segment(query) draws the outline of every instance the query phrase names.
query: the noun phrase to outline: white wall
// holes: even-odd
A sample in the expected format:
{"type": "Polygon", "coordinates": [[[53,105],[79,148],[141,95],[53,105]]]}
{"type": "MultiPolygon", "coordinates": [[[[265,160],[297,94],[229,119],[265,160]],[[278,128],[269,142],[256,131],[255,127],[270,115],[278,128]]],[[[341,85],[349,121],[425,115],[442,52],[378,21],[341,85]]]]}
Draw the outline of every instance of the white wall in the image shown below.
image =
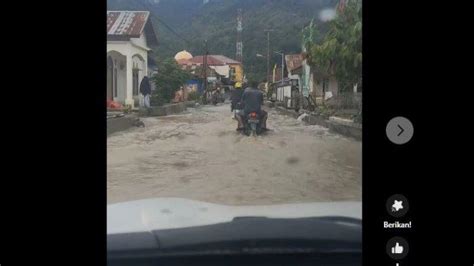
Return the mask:
{"type": "Polygon", "coordinates": [[[127,61],[129,60],[129,55],[131,52],[131,46],[128,41],[107,41],[107,53],[115,51],[126,57],[123,60],[124,67],[123,70],[118,69],[120,72],[118,76],[118,82],[119,94],[118,101],[124,104],[133,104],[133,99],[129,98],[128,91],[129,84],[128,79],[127,81],[128,76],[126,71],[129,66],[127,61]]]}
{"type": "MultiPolygon", "coordinates": [[[[143,59],[144,61],[144,73],[149,73],[148,72],[148,52],[150,49],[147,45],[146,37],[143,33],[140,38],[131,38],[131,48],[133,55],[139,54],[143,59]]],[[[142,78],[143,76],[146,74],[143,74],[142,78]]]]}
{"type": "Polygon", "coordinates": [[[140,85],[141,82],[143,78],[146,74],[146,72],[145,72],[147,68],[146,67],[145,61],[144,59],[140,57],[135,54],[132,58],[133,58],[133,65],[138,67],[140,70],[138,73],[138,84],[140,85]]]}
{"type": "Polygon", "coordinates": [[[313,87],[313,95],[315,95],[318,97],[322,96],[324,79],[325,80],[329,83],[328,84],[326,89],[326,93],[331,92],[333,96],[337,96],[339,92],[338,85],[338,83],[335,77],[327,78],[326,79],[315,77],[317,78],[313,79],[314,75],[312,75],[312,79],[310,80],[314,80],[313,87]]]}
{"type": "Polygon", "coordinates": [[[107,44],[107,53],[111,52],[109,51],[114,51],[118,52],[123,55],[128,55],[130,50],[129,43],[128,41],[108,41],[107,44]]]}
{"type": "Polygon", "coordinates": [[[287,97],[291,97],[291,86],[284,86],[280,87],[277,87],[277,101],[283,102],[286,96],[287,97]]]}
{"type": "Polygon", "coordinates": [[[301,77],[297,74],[290,74],[289,73],[288,78],[293,79],[294,79],[298,80],[298,85],[300,93],[301,93],[303,88],[302,87],[302,82],[301,77]]]}
{"type": "Polygon", "coordinates": [[[143,48],[147,50],[149,50],[148,45],[147,47],[147,42],[146,38],[144,34],[143,34],[139,37],[141,38],[131,38],[131,41],[132,43],[142,47],[143,48]]]}
{"type": "Polygon", "coordinates": [[[288,78],[293,79],[295,79],[299,80],[299,75],[295,74],[290,74],[289,73],[288,78]]]}
{"type": "Polygon", "coordinates": [[[119,96],[117,100],[125,104],[134,106],[133,87],[133,78],[132,74],[133,62],[133,56],[140,55],[143,59],[143,73],[140,73],[141,79],[139,75],[139,83],[144,75],[144,73],[148,73],[148,68],[147,55],[148,51],[145,48],[132,44],[132,42],[142,44],[147,41],[143,35],[142,38],[136,38],[132,41],[107,41],[107,53],[115,51],[123,55],[124,64],[125,66],[123,70],[118,70],[122,73],[119,76],[118,84],[122,84],[119,87],[119,96]]]}
{"type": "Polygon", "coordinates": [[[210,68],[214,69],[219,75],[223,75],[226,77],[224,78],[229,78],[230,65],[229,67],[229,65],[226,65],[222,66],[210,66],[210,68]]]}
{"type": "Polygon", "coordinates": [[[308,90],[310,94],[313,93],[315,86],[314,78],[314,74],[312,73],[309,74],[308,90]]]}
{"type": "Polygon", "coordinates": [[[308,96],[305,94],[312,94],[314,89],[313,86],[314,86],[312,78],[312,74],[310,70],[310,66],[307,63],[306,59],[305,58],[302,62],[302,71],[301,82],[303,83],[307,86],[305,91],[305,88],[303,88],[303,84],[301,84],[301,87],[305,95],[303,96],[308,96]]]}
{"type": "MultiPolygon", "coordinates": [[[[111,57],[111,58],[113,62],[114,70],[116,67],[117,71],[117,95],[115,95],[114,100],[114,101],[123,102],[125,101],[126,81],[125,79],[126,75],[126,56],[116,51],[109,51],[111,52],[107,53],[107,57],[111,57]],[[121,69],[121,66],[123,66],[123,69],[121,69]]],[[[113,78],[112,81],[113,83],[113,78]]]]}
{"type": "Polygon", "coordinates": [[[127,65],[125,60],[124,58],[123,63],[124,67],[123,70],[118,69],[118,76],[117,83],[119,84],[118,87],[118,98],[117,100],[122,103],[125,103],[126,101],[126,85],[127,87],[126,77],[127,65]]]}
{"type": "Polygon", "coordinates": [[[333,77],[332,76],[329,80],[329,90],[332,92],[333,96],[337,96],[338,94],[338,84],[337,80],[333,77]]]}

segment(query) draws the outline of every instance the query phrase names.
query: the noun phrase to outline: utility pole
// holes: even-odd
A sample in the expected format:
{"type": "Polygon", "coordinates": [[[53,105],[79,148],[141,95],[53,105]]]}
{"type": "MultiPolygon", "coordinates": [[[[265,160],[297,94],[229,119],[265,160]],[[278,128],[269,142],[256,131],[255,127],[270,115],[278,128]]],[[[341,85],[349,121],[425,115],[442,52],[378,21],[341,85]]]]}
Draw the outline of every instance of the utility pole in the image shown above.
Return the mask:
{"type": "Polygon", "coordinates": [[[203,91],[204,91],[204,95],[203,99],[204,103],[207,103],[208,89],[207,70],[208,67],[207,60],[208,53],[207,38],[204,42],[204,47],[205,51],[203,59],[203,78],[204,76],[203,84],[204,88],[203,91]]]}
{"type": "Polygon", "coordinates": [[[267,33],[267,71],[266,78],[267,82],[269,82],[270,72],[270,32],[275,31],[272,29],[267,29],[263,30],[267,33]]]}
{"type": "Polygon", "coordinates": [[[281,78],[282,84],[283,86],[284,74],[284,53],[281,54],[282,59],[281,66],[281,73],[282,77],[281,78]]]}
{"type": "Polygon", "coordinates": [[[242,28],[243,30],[242,23],[242,10],[240,7],[237,11],[237,29],[236,27],[237,32],[236,51],[236,60],[242,63],[243,65],[243,54],[242,49],[243,51],[242,34],[242,28]]]}
{"type": "Polygon", "coordinates": [[[284,53],[277,52],[273,52],[280,55],[282,59],[281,64],[281,82],[283,85],[284,75],[284,53]]]}

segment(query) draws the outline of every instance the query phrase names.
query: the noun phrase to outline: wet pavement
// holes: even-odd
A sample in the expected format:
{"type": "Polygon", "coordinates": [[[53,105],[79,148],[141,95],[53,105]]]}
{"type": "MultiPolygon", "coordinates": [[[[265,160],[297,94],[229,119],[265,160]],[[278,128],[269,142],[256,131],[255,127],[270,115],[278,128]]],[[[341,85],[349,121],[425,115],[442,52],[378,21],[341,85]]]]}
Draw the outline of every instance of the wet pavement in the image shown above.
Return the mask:
{"type": "Polygon", "coordinates": [[[292,117],[281,114],[273,109],[268,109],[269,115],[267,125],[271,130],[264,135],[255,137],[243,135],[235,131],[236,123],[232,118],[229,103],[216,106],[203,106],[196,108],[189,108],[185,113],[163,117],[151,117],[142,119],[145,128],[135,128],[114,134],[107,139],[107,202],[111,203],[155,197],[178,197],[230,205],[249,205],[350,200],[361,200],[362,190],[361,166],[362,160],[362,142],[329,132],[327,128],[314,125],[306,125],[292,117]]]}

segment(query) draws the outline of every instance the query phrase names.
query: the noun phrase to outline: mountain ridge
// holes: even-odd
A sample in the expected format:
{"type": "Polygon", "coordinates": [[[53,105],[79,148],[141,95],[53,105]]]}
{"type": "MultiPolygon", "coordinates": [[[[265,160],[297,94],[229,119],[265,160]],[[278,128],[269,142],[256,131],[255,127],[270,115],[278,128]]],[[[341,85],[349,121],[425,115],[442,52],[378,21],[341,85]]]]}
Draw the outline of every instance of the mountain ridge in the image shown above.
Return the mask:
{"type": "MultiPolygon", "coordinates": [[[[148,10],[152,14],[151,19],[157,33],[160,45],[154,48],[156,57],[160,60],[169,57],[184,49],[195,55],[204,55],[204,40],[208,41],[209,54],[221,54],[234,59],[237,34],[236,29],[236,23],[237,9],[242,7],[243,25],[242,39],[243,43],[243,62],[246,73],[251,77],[261,79],[265,77],[266,69],[266,58],[256,57],[257,52],[266,56],[267,46],[267,38],[264,29],[273,29],[271,36],[271,51],[282,51],[287,54],[301,52],[301,30],[306,25],[324,9],[335,7],[337,0],[210,0],[206,3],[202,0],[107,0],[108,10],[148,10]]],[[[281,62],[281,57],[276,54],[271,54],[271,65],[281,62]]],[[[316,19],[315,21],[324,29],[324,25],[316,19]]]]}

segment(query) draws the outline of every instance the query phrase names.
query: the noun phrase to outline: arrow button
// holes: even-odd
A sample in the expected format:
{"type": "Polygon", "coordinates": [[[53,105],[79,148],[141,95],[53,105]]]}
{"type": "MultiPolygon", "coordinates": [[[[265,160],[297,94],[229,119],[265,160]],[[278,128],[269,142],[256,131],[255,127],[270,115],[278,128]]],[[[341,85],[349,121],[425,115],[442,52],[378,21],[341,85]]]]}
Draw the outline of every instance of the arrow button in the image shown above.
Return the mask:
{"type": "Polygon", "coordinates": [[[400,136],[404,131],[404,130],[399,124],[398,127],[400,130],[400,131],[397,136],[400,136]]]}
{"type": "Polygon", "coordinates": [[[411,140],[412,136],[413,138],[414,129],[412,124],[407,118],[399,116],[400,117],[395,117],[390,120],[387,125],[386,130],[386,134],[389,140],[395,144],[400,145],[404,144],[411,140]]]}

